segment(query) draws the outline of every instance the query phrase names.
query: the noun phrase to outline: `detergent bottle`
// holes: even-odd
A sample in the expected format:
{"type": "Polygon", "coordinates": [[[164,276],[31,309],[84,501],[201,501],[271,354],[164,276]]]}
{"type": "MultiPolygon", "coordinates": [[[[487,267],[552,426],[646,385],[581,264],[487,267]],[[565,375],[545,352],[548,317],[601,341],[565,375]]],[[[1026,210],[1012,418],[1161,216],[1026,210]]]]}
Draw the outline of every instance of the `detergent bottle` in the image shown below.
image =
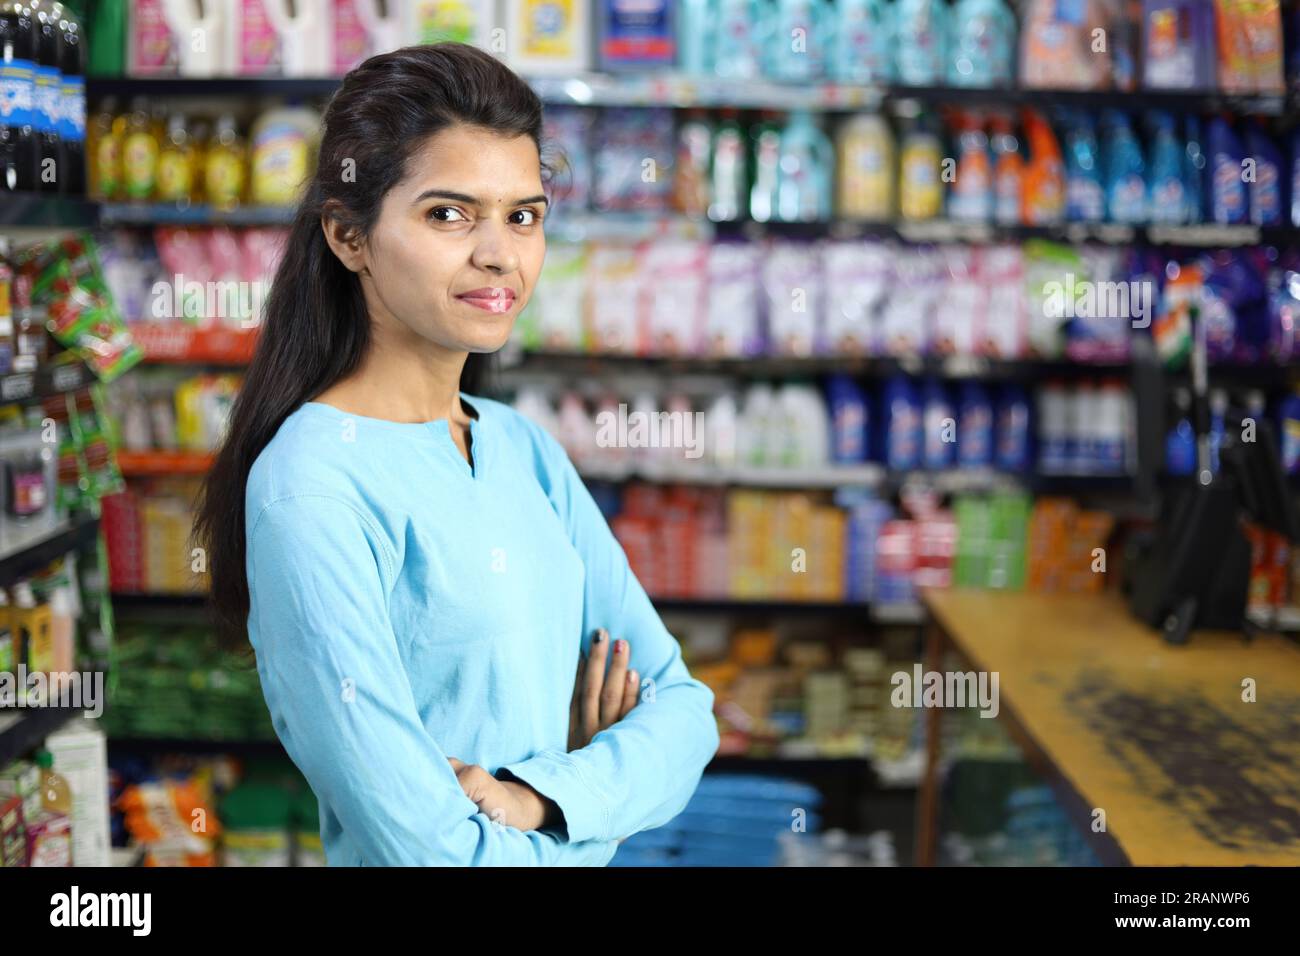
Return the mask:
{"type": "Polygon", "coordinates": [[[763,71],[762,53],[772,22],[772,8],[766,0],[715,0],[716,26],[713,33],[712,65],[714,73],[720,77],[730,79],[752,79],[760,77],[763,71]]]}
{"type": "Polygon", "coordinates": [[[823,221],[831,218],[831,179],[835,153],[829,140],[816,124],[810,110],[798,109],[791,112],[788,123],[781,136],[777,184],[777,219],[784,221],[823,221]]]}
{"type": "Polygon", "coordinates": [[[952,87],[983,88],[1009,86],[1013,80],[1014,16],[1001,0],[956,0],[950,15],[951,30],[948,44],[947,81],[952,87]]]}
{"type": "Polygon", "coordinates": [[[1167,112],[1157,111],[1150,114],[1151,136],[1151,167],[1149,189],[1151,222],[1164,223],[1185,223],[1190,221],[1190,198],[1187,188],[1185,165],[1186,147],[1177,137],[1174,118],[1167,112]]]}
{"type": "Polygon", "coordinates": [[[909,220],[928,220],[941,215],[943,203],[943,185],[941,177],[943,146],[934,123],[928,115],[921,115],[905,123],[900,146],[899,181],[899,207],[902,218],[909,220]]]}
{"type": "Polygon", "coordinates": [[[858,84],[890,83],[894,78],[894,5],[886,0],[838,0],[834,14],[836,18],[829,74],[839,82],[858,84]]]}
{"type": "Polygon", "coordinates": [[[887,221],[893,216],[894,196],[894,141],[888,124],[880,114],[859,114],[846,121],[838,131],[836,172],[838,177],[836,205],[837,217],[871,221],[887,221]]]}
{"type": "Polygon", "coordinates": [[[945,74],[947,22],[947,9],[941,0],[896,0],[896,72],[899,83],[910,86],[931,86],[940,84],[945,74]]]}
{"type": "Polygon", "coordinates": [[[1111,220],[1118,223],[1142,223],[1147,221],[1147,189],[1145,175],[1145,163],[1141,146],[1126,115],[1119,111],[1111,109],[1103,112],[1102,121],[1104,152],[1105,183],[1108,215],[1111,220]]]}
{"type": "Polygon", "coordinates": [[[1104,220],[1106,207],[1095,131],[1090,118],[1080,110],[1063,113],[1065,130],[1066,208],[1067,220],[1074,222],[1100,222],[1104,220]]]}
{"type": "Polygon", "coordinates": [[[990,144],[993,156],[994,219],[1000,225],[1017,225],[1021,223],[1021,208],[1024,174],[1024,162],[1020,152],[1020,144],[1013,131],[1011,119],[1004,115],[994,115],[990,123],[990,144]]]}
{"type": "Polygon", "coordinates": [[[990,222],[993,214],[993,193],[992,172],[988,140],[979,120],[970,114],[962,112],[957,119],[957,156],[956,175],[949,195],[949,214],[954,220],[976,222],[990,222]]]}
{"type": "Polygon", "coordinates": [[[1059,145],[1051,128],[1040,114],[1032,111],[1025,111],[1024,126],[1030,157],[1025,170],[1022,197],[1022,222],[1035,226],[1060,224],[1065,210],[1064,179],[1064,166],[1059,145]]]}
{"type": "Polygon", "coordinates": [[[820,78],[824,74],[827,52],[826,43],[832,24],[831,12],[825,0],[776,0],[774,28],[767,45],[768,74],[783,81],[806,81],[820,78]]]}
{"type": "Polygon", "coordinates": [[[1222,116],[1217,116],[1211,120],[1208,130],[1209,198],[1210,219],[1219,224],[1245,224],[1249,216],[1247,185],[1243,178],[1243,166],[1244,152],[1241,142],[1231,127],[1227,119],[1222,116]]]}
{"type": "Polygon", "coordinates": [[[178,38],[177,48],[179,75],[187,77],[209,77],[226,75],[231,70],[226,58],[227,26],[226,21],[228,4],[223,0],[163,0],[163,10],[178,38]]]}

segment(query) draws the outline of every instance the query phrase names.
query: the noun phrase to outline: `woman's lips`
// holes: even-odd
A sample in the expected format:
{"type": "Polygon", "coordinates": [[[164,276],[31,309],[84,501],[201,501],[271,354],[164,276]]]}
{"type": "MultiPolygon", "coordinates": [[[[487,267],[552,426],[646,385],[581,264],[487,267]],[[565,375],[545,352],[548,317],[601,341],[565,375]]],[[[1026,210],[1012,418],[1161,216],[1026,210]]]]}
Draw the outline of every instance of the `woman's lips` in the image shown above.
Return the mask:
{"type": "Polygon", "coordinates": [[[477,290],[473,292],[457,296],[458,299],[483,310],[495,313],[503,313],[508,311],[513,307],[515,296],[512,290],[477,290]]]}

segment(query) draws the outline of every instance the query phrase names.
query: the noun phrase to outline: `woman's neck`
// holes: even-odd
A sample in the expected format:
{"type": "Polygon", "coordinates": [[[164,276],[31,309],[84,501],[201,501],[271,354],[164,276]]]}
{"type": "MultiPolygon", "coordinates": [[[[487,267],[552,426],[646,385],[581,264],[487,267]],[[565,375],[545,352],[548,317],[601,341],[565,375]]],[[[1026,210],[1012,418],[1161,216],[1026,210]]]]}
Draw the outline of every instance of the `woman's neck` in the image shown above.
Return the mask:
{"type": "Polygon", "coordinates": [[[325,389],[313,398],[357,415],[401,422],[422,422],[445,419],[454,424],[467,427],[471,417],[464,409],[459,399],[459,382],[467,353],[440,349],[436,354],[425,348],[385,348],[382,343],[372,342],[372,346],[356,371],[325,389]]]}

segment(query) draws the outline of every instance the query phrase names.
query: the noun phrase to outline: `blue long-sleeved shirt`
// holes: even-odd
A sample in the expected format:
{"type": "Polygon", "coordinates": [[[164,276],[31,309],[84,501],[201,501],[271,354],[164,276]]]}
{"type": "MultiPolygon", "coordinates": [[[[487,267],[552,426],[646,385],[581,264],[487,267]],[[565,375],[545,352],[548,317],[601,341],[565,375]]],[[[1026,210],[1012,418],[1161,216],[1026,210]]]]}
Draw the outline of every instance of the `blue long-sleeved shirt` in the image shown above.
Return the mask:
{"type": "Polygon", "coordinates": [[[263,689],[277,734],[319,799],[323,845],[330,865],[605,865],[626,835],[664,824],[683,809],[719,743],[711,690],[693,677],[586,487],[558,441],[506,404],[461,392],[471,417],[470,464],[454,444],[448,422],[403,423],[352,415],[324,403],[306,402],[289,415],[251,468],[246,494],[247,571],[251,602],[248,628],[263,689]],[[600,626],[627,640],[644,689],[634,710],[579,749],[566,753],[569,711],[578,658],[600,626]],[[531,832],[492,822],[462,791],[447,756],[523,781],[560,806],[564,824],[531,832]]]}

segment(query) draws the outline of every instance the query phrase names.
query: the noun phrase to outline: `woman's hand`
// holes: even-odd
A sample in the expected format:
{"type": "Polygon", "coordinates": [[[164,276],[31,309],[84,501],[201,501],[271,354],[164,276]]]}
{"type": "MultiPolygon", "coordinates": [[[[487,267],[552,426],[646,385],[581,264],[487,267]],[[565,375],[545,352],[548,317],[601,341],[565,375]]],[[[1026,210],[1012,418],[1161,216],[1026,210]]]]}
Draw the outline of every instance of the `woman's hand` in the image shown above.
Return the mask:
{"type": "Polygon", "coordinates": [[[629,670],[630,646],[626,640],[615,641],[610,653],[611,642],[607,631],[601,627],[593,639],[589,656],[584,660],[580,654],[570,713],[568,748],[570,752],[584,747],[599,731],[607,728],[629,713],[639,700],[639,674],[634,670],[629,670]],[[606,670],[607,657],[609,661],[608,674],[606,670]]]}
{"type": "Polygon", "coordinates": [[[522,782],[500,780],[479,765],[467,764],[454,757],[447,757],[465,794],[478,806],[479,810],[495,822],[522,830],[536,830],[546,824],[555,805],[522,782]]]}

